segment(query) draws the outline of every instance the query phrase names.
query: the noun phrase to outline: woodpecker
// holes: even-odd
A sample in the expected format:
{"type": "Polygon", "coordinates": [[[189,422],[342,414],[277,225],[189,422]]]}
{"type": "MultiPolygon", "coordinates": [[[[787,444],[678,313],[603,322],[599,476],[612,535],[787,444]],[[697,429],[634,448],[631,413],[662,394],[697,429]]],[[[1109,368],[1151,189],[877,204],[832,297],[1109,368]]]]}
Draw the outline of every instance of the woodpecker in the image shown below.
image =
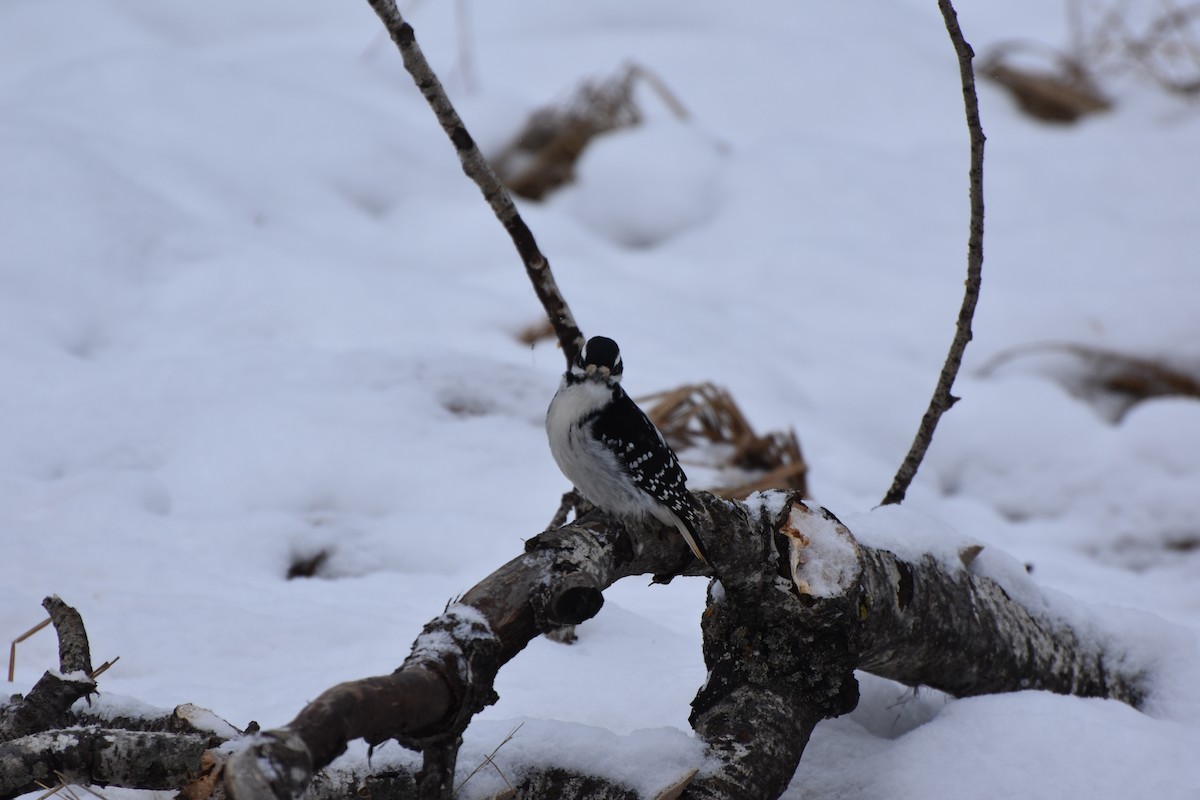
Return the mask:
{"type": "Polygon", "coordinates": [[[623,363],[617,343],[608,337],[598,336],[590,338],[564,376],[547,412],[546,427],[551,452],[561,471],[587,500],[599,508],[623,519],[638,520],[648,515],[678,529],[696,557],[705,563],[711,563],[698,537],[703,513],[686,486],[686,476],[673,451],[647,416],[622,389],[623,363]]]}

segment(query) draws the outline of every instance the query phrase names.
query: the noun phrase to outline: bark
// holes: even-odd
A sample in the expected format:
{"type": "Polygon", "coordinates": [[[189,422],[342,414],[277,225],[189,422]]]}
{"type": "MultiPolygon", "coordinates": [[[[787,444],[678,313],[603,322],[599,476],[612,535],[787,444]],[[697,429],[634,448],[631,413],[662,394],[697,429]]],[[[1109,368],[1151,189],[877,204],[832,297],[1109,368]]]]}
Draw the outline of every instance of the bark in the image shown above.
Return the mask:
{"type": "MultiPolygon", "coordinates": [[[[714,756],[712,766],[663,793],[662,798],[773,798],[786,789],[816,724],[853,708],[857,701],[856,667],[913,685],[926,684],[959,696],[1033,688],[1140,703],[1145,695],[1145,675],[1130,671],[1116,644],[1080,635],[1065,622],[1023,606],[993,580],[925,557],[914,564],[862,545],[828,512],[806,508],[794,493],[772,493],[741,504],[698,495],[712,522],[704,540],[723,579],[712,587],[701,627],[708,679],[694,700],[691,722],[714,756]]],[[[99,726],[69,729],[71,704],[96,688],[80,615],[54,597],[45,601],[60,638],[61,675],[48,672],[29,693],[0,709],[0,799],[59,781],[182,790],[185,798],[220,796],[223,787],[236,800],[299,797],[311,785],[314,797],[345,796],[333,776],[317,776],[355,737],[376,744],[392,739],[424,753],[424,766],[415,776],[401,772],[365,777],[358,785],[373,797],[449,798],[461,734],[475,714],[497,699],[493,686],[497,671],[533,639],[588,620],[603,607],[603,590],[622,577],[647,573],[664,582],[676,576],[709,574],[678,536],[655,525],[629,531],[595,512],[529,540],[524,554],[500,568],[426,626],[405,663],[394,674],[344,683],[321,694],[284,729],[258,734],[226,764],[212,748],[234,733],[204,732],[182,723],[128,721],[128,726],[163,730],[120,730],[99,726]]],[[[405,65],[454,145],[462,164],[513,241],[570,363],[584,340],[528,227],[458,117],[392,0],[369,0],[400,50],[405,65]]],[[[970,51],[949,0],[938,0],[959,61],[971,143],[968,279],[954,342],[912,449],[883,502],[901,502],[941,416],[955,401],[950,391],[967,342],[980,284],[983,224],[982,168],[984,137],[979,121],[970,51]]],[[[520,774],[515,789],[526,795],[623,800],[637,793],[607,778],[536,768],[520,774]]]]}
{"type": "Polygon", "coordinates": [[[857,663],[856,604],[852,591],[823,599],[801,594],[784,558],[789,544],[787,535],[797,515],[812,513],[792,494],[781,505],[759,507],[763,557],[758,563],[775,567],[756,571],[755,580],[741,580],[737,591],[713,591],[702,624],[704,658],[709,671],[707,681],[694,700],[690,723],[720,762],[720,767],[703,775],[683,794],[687,798],[774,798],[781,794],[790,782],[814,727],[822,720],[848,712],[857,705],[858,687],[853,672],[857,663]]]}
{"type": "MultiPolygon", "coordinates": [[[[74,708],[63,719],[63,727],[94,728],[106,728],[134,732],[195,734],[209,737],[213,746],[237,737],[245,733],[208,710],[189,704],[183,704],[168,712],[139,716],[115,715],[109,712],[97,713],[88,707],[74,708]]],[[[257,731],[257,724],[252,722],[249,726],[251,732],[257,731]]]]}
{"type": "MultiPolygon", "coordinates": [[[[507,766],[504,778],[509,787],[492,796],[491,800],[508,800],[512,798],[554,798],[558,800],[646,800],[646,796],[633,787],[611,777],[573,772],[557,767],[535,764],[507,766]]],[[[419,796],[417,772],[398,766],[364,772],[360,769],[334,767],[316,775],[305,796],[306,800],[336,800],[355,795],[373,800],[414,800],[419,796]]],[[[698,772],[693,769],[654,794],[652,800],[677,800],[698,772]]],[[[456,793],[471,780],[469,776],[456,778],[456,793]]]]}
{"type": "MultiPolygon", "coordinates": [[[[889,552],[862,546],[828,511],[807,508],[793,493],[773,492],[736,503],[698,494],[712,525],[705,538],[723,581],[712,585],[702,627],[708,679],[693,702],[692,724],[715,758],[683,790],[683,798],[767,798],[779,796],[794,773],[813,729],[821,720],[850,710],[857,702],[856,667],[912,685],[926,684],[959,696],[1033,688],[1140,703],[1146,692],[1145,675],[1131,671],[1119,645],[1089,631],[1087,637],[1043,610],[1026,608],[994,581],[967,566],[942,564],[929,556],[909,563],[889,552]]],[[[322,797],[338,774],[318,775],[356,737],[377,745],[391,738],[427,754],[426,768],[419,774],[362,778],[375,797],[444,797],[450,790],[459,737],[475,713],[496,699],[493,684],[497,671],[535,636],[586,620],[600,611],[606,586],[628,575],[699,575],[709,568],[694,559],[680,536],[659,526],[627,529],[592,511],[573,525],[533,537],[522,554],[489,576],[426,626],[405,663],[393,674],[335,685],[306,707],[286,728],[256,735],[226,764],[213,748],[239,731],[185,706],[169,717],[96,723],[85,711],[60,714],[58,724],[0,745],[0,798],[12,797],[62,773],[67,780],[145,788],[187,788],[188,799],[220,795],[219,769],[224,766],[223,785],[234,799],[297,797],[310,785],[322,797]]],[[[605,778],[531,766],[510,778],[532,796],[624,798],[633,790],[605,778]]]]}
{"type": "MultiPolygon", "coordinates": [[[[573,773],[559,768],[530,766],[519,774],[509,776],[516,798],[553,798],[557,800],[645,800],[634,788],[599,776],[573,773]]],[[[369,797],[373,800],[414,800],[418,799],[417,777],[415,773],[399,769],[389,769],[363,775],[356,772],[324,774],[315,779],[305,796],[307,800],[339,800],[351,796],[369,797]]],[[[663,793],[660,800],[666,800],[673,795],[663,793]]]]}
{"type": "Polygon", "coordinates": [[[179,789],[198,777],[208,768],[204,755],[209,746],[209,737],[200,734],[140,732],[99,728],[51,730],[28,735],[0,745],[0,797],[10,797],[57,785],[61,781],[86,785],[113,785],[146,789],[179,789]]]}
{"type": "Polygon", "coordinates": [[[44,598],[43,606],[49,614],[58,637],[60,658],[60,671],[65,674],[79,672],[90,676],[93,670],[90,653],[90,647],[81,615],[77,610],[63,602],[57,595],[44,598]]]}
{"type": "Polygon", "coordinates": [[[492,686],[497,671],[537,636],[592,618],[603,605],[603,589],[622,577],[646,572],[700,575],[706,567],[694,559],[679,536],[660,527],[634,536],[599,513],[591,513],[570,526],[535,536],[526,543],[526,552],[494,572],[426,626],[405,663],[392,675],[344,683],[327,691],[307,706],[284,730],[261,733],[254,746],[230,761],[225,781],[233,797],[297,797],[315,773],[343,752],[350,739],[361,738],[375,745],[391,738],[410,748],[424,751],[454,743],[477,712],[497,699],[492,686]],[[274,780],[262,780],[257,771],[267,763],[274,780]]]}
{"type": "Polygon", "coordinates": [[[74,702],[94,691],[95,683],[79,674],[79,679],[66,677],[47,670],[26,696],[7,706],[0,707],[0,742],[7,741],[40,731],[60,726],[65,718],[68,710],[74,702]]]}
{"type": "MultiPolygon", "coordinates": [[[[7,798],[66,782],[82,784],[108,784],[147,789],[177,789],[215,772],[223,760],[209,750],[241,732],[203,709],[188,705],[179,706],[169,715],[141,718],[99,718],[86,709],[74,710],[70,707],[79,699],[96,691],[95,675],[104,670],[92,670],[89,641],[80,613],[54,595],[43,600],[59,638],[60,674],[47,672],[24,698],[17,696],[0,710],[0,798],[7,798]]],[[[208,797],[210,791],[193,797],[208,797]]]]}
{"type": "Polygon", "coordinates": [[[0,708],[0,743],[38,732],[61,726],[72,704],[95,690],[87,635],[79,613],[56,596],[50,596],[43,601],[59,638],[60,668],[58,672],[46,671],[26,696],[0,708]]]}
{"type": "MultiPolygon", "coordinates": [[[[1115,645],[1078,636],[1067,624],[1021,606],[998,583],[963,566],[948,567],[929,557],[909,564],[889,552],[862,546],[828,511],[808,509],[793,493],[771,493],[740,504],[698,494],[714,525],[705,539],[725,581],[713,585],[702,625],[708,679],[693,703],[692,726],[709,745],[717,763],[683,791],[684,798],[767,798],[779,796],[790,780],[816,723],[852,709],[857,701],[856,667],[913,685],[926,684],[957,695],[1038,689],[1089,696],[1113,697],[1136,705],[1144,695],[1143,675],[1127,671],[1115,645]]],[[[314,775],[357,736],[376,743],[390,737],[418,750],[453,747],[472,716],[495,699],[492,683],[499,668],[538,634],[587,620],[601,608],[603,589],[626,574],[702,574],[680,537],[660,528],[628,531],[592,513],[574,525],[530,539],[526,553],[492,574],[427,626],[406,663],[394,675],[343,684],[323,694],[283,730],[268,732],[231,760],[225,782],[232,798],[297,798],[314,775]],[[267,763],[269,781],[254,773],[267,763]]]]}
{"type": "Polygon", "coordinates": [[[1016,602],[993,580],[972,574],[969,569],[951,572],[928,555],[917,563],[906,563],[888,551],[863,548],[864,597],[869,607],[861,626],[864,647],[858,668],[910,685],[928,685],[958,697],[1033,689],[1087,697],[1107,697],[1139,707],[1145,696],[1145,675],[1114,664],[1122,656],[1120,643],[1097,635],[1084,638],[1064,621],[1035,613],[1016,602]]]}

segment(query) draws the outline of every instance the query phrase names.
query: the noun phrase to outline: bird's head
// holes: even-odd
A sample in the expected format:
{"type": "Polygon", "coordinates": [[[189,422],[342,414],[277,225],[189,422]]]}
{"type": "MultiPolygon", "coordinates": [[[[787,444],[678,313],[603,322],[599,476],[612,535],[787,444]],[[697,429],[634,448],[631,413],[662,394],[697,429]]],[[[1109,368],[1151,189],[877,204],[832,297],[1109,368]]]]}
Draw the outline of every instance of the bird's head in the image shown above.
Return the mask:
{"type": "Polygon", "coordinates": [[[601,336],[596,336],[589,339],[578,355],[568,374],[576,381],[591,380],[612,384],[619,383],[623,374],[623,364],[618,345],[614,340],[601,336]]]}

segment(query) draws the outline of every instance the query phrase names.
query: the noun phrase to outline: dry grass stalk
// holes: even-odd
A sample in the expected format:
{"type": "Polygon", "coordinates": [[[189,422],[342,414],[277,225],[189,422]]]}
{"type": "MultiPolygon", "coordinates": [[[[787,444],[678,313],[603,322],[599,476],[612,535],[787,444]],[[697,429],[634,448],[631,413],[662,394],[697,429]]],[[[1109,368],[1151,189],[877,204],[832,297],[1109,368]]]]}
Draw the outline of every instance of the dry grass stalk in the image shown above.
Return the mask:
{"type": "Polygon", "coordinates": [[[37,785],[46,790],[43,794],[39,795],[35,800],[45,800],[67,789],[66,783],[61,782],[54,787],[50,787],[37,780],[37,785]]]}
{"type": "Polygon", "coordinates": [[[90,673],[89,677],[94,680],[114,665],[120,660],[120,656],[118,656],[113,659],[105,662],[99,667],[90,673]]]}
{"type": "Polygon", "coordinates": [[[518,341],[525,345],[532,347],[540,341],[551,340],[555,337],[554,329],[548,320],[541,320],[537,322],[529,324],[516,333],[516,337],[518,341]]]}
{"type": "Polygon", "coordinates": [[[10,656],[7,679],[10,683],[14,681],[15,671],[15,660],[17,645],[51,624],[52,619],[48,616],[47,618],[17,637],[12,640],[10,646],[10,656]]]}
{"type": "Polygon", "coordinates": [[[1110,109],[1113,103],[1100,92],[1086,65],[1081,60],[1048,48],[1038,48],[1031,43],[1012,42],[996,47],[980,64],[978,74],[1006,88],[1024,112],[1044,122],[1069,124],[1078,121],[1081,117],[1110,109]],[[1052,67],[1038,71],[1013,63],[1015,53],[1039,49],[1048,55],[1052,67]]]}
{"type": "Polygon", "coordinates": [[[795,431],[769,433],[763,436],[757,435],[728,391],[709,383],[683,385],[675,389],[641,398],[648,415],[674,449],[683,450],[705,443],[730,446],[729,452],[716,467],[756,473],[753,478],[730,485],[710,488],[713,493],[728,499],[742,499],[754,492],[769,489],[796,489],[807,496],[806,467],[795,431]]]}
{"type": "MultiPolygon", "coordinates": [[[[79,784],[79,788],[88,793],[101,800],[108,800],[108,798],[102,793],[86,785],[79,784]]],[[[54,774],[66,787],[67,785],[66,777],[61,771],[55,771],[54,774]]],[[[67,792],[73,795],[73,794],[68,787],[67,792]]]]}
{"type": "Polygon", "coordinates": [[[491,160],[493,169],[504,184],[516,195],[537,201],[551,191],[573,180],[575,163],[589,143],[598,135],[639,124],[643,114],[634,98],[634,90],[639,80],[649,85],[677,117],[684,118],[688,113],[657,76],[639,65],[634,64],[623,67],[611,77],[601,81],[584,81],[565,102],[538,109],[510,144],[491,160]]]}
{"type": "Polygon", "coordinates": [[[1086,115],[1110,109],[1113,103],[1099,88],[1097,77],[1102,74],[1112,76],[1135,71],[1148,76],[1164,90],[1187,97],[1200,96],[1200,37],[1195,26],[1200,24],[1200,2],[1181,6],[1173,0],[1158,0],[1158,10],[1149,10],[1136,0],[1071,0],[1068,6],[1071,42],[1067,52],[1029,42],[1009,42],[996,46],[980,63],[979,73],[1008,89],[1024,112],[1047,122],[1072,123],[1086,115]],[[1035,53],[1051,65],[1038,71],[1014,63],[1014,55],[1035,53]]]}
{"type": "Polygon", "coordinates": [[[1200,95],[1200,44],[1193,24],[1200,22],[1200,2],[1181,6],[1173,0],[1156,0],[1157,10],[1146,10],[1148,3],[1135,0],[1072,0],[1069,10],[1074,50],[1081,60],[1098,69],[1120,72],[1135,68],[1142,71],[1167,91],[1186,96],[1200,95]]]}
{"type": "Polygon", "coordinates": [[[1149,26],[1146,33],[1141,39],[1130,42],[1128,46],[1130,53],[1160,86],[1168,91],[1187,96],[1200,95],[1200,44],[1193,23],[1200,23],[1200,3],[1177,8],[1171,0],[1164,0],[1165,9],[1149,26]]]}
{"type": "Polygon", "coordinates": [[[1045,353],[1061,353],[1075,358],[1078,373],[1059,375],[1069,391],[1091,401],[1099,401],[1107,415],[1118,421],[1137,403],[1153,398],[1173,396],[1200,399],[1200,376],[1193,375],[1157,360],[1086,345],[1050,342],[1030,345],[1003,351],[989,361],[980,371],[981,375],[987,376],[1002,365],[1020,357],[1045,353]]]}
{"type": "Polygon", "coordinates": [[[454,789],[454,796],[458,793],[468,781],[486,765],[490,764],[506,784],[506,789],[498,796],[508,798],[516,796],[516,790],[505,774],[495,762],[494,758],[500,749],[514,738],[524,724],[522,721],[498,744],[490,754],[484,756],[484,760],[479,763],[454,789]]]}

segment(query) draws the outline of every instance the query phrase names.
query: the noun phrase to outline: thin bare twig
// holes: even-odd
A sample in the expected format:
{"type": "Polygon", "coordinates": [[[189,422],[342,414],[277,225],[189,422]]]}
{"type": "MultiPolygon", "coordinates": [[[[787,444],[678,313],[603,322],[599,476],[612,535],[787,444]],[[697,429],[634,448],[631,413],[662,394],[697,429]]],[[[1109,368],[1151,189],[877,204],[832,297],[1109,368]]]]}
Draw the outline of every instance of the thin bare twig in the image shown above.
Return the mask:
{"type": "Polygon", "coordinates": [[[963,95],[970,140],[970,213],[967,279],[954,337],[928,408],[923,417],[912,445],[880,505],[897,504],[902,502],[930,444],[940,417],[959,399],[950,393],[966,347],[972,336],[971,324],[980,291],[983,256],[984,208],[983,191],[983,165],[985,137],[980,121],[973,66],[974,51],[964,38],[950,0],[937,0],[958,58],[963,95]]]}
{"type": "Polygon", "coordinates": [[[548,261],[539,249],[532,233],[518,212],[509,192],[499,180],[473,140],[418,46],[413,29],[403,18],[393,0],[368,0],[399,49],[405,66],[454,146],[466,175],[477,184],[494,213],[509,234],[525,266],[527,274],[554,330],[569,365],[583,346],[585,339],[556,283],[548,261]]]}

